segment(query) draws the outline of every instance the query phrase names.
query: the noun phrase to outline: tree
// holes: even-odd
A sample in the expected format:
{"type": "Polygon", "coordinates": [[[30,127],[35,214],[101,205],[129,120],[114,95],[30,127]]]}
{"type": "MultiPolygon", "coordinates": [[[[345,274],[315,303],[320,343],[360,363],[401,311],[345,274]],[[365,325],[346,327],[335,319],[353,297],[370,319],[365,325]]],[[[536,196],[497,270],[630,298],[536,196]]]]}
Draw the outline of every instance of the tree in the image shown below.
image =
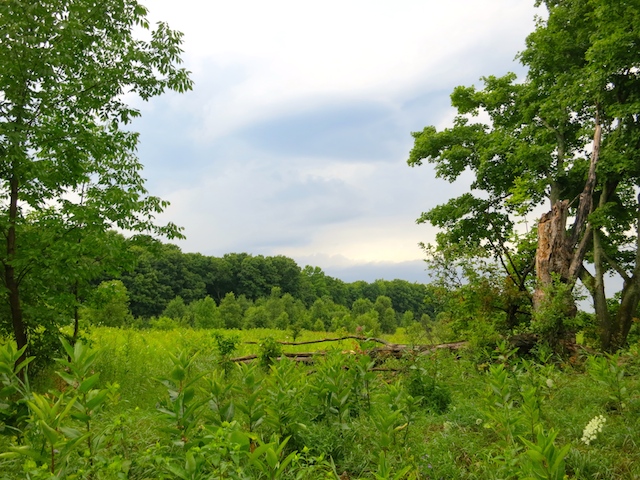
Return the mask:
{"type": "Polygon", "coordinates": [[[397,326],[397,318],[395,310],[392,307],[392,303],[390,298],[381,294],[376,300],[373,307],[378,314],[379,323],[381,328],[384,333],[394,333],[397,326]]]}
{"type": "Polygon", "coordinates": [[[238,329],[242,327],[244,311],[233,293],[229,293],[225,295],[218,308],[218,312],[226,329],[238,329]]]}
{"type": "Polygon", "coordinates": [[[94,250],[100,243],[91,239],[102,238],[113,228],[131,232],[149,232],[170,237],[180,235],[176,225],[156,226],[152,220],[168,203],[147,194],[141,174],[141,166],[135,155],[138,134],[122,128],[140,112],[125,103],[125,94],[132,93],[146,100],[169,89],[182,92],[191,88],[188,72],[176,66],[180,61],[181,34],[160,23],[151,31],[146,18],[147,10],[134,0],[8,0],[0,4],[0,164],[0,189],[5,199],[0,206],[0,230],[5,243],[0,256],[5,298],[9,304],[11,328],[19,349],[28,343],[29,331],[37,327],[37,315],[25,316],[23,299],[34,294],[23,290],[27,284],[45,297],[50,288],[46,284],[28,281],[54,270],[71,290],[78,283],[95,278],[96,270],[75,261],[81,257],[98,258],[105,253],[94,250]],[[134,36],[134,29],[151,33],[149,40],[141,40],[134,36]]]}
{"type": "Polygon", "coordinates": [[[188,307],[190,314],[193,316],[194,326],[198,328],[223,328],[223,324],[218,311],[218,308],[215,302],[210,296],[207,296],[203,299],[194,301],[188,307]]]}
{"type": "Polygon", "coordinates": [[[95,324],[111,327],[120,327],[124,326],[132,320],[132,316],[129,310],[129,300],[127,290],[123,283],[120,280],[104,281],[93,291],[86,312],[90,321],[95,324]]]}
{"type": "Polygon", "coordinates": [[[181,322],[187,315],[188,310],[186,305],[182,297],[177,296],[169,302],[166,307],[162,313],[162,317],[166,317],[181,322]]]}
{"type": "MultiPolygon", "coordinates": [[[[551,210],[540,217],[535,262],[536,280],[532,300],[534,311],[542,307],[556,280],[571,287],[580,278],[592,295],[601,330],[602,347],[610,350],[622,346],[640,299],[640,263],[635,260],[637,254],[635,226],[637,208],[633,191],[640,177],[639,127],[640,59],[638,21],[640,3],[591,0],[545,0],[549,13],[547,21],[540,20],[519,58],[529,69],[525,82],[518,82],[514,74],[484,78],[484,88],[457,87],[452,94],[452,104],[459,110],[453,127],[439,132],[432,126],[414,134],[415,142],[408,164],[419,165],[425,160],[436,164],[436,174],[452,182],[467,169],[475,174],[472,191],[424,213],[420,219],[442,228],[437,244],[457,244],[462,252],[481,249],[500,263],[513,284],[526,292],[532,265],[517,264],[514,253],[520,241],[516,233],[516,221],[548,201],[551,210]],[[610,318],[604,291],[604,276],[610,270],[618,271],[625,281],[620,308],[615,319],[610,318]],[[592,276],[585,267],[585,259],[594,262],[596,274],[592,276]],[[470,122],[483,111],[488,121],[470,122]]],[[[554,305],[564,305],[564,317],[576,313],[570,289],[560,288],[566,298],[554,305]]]]}

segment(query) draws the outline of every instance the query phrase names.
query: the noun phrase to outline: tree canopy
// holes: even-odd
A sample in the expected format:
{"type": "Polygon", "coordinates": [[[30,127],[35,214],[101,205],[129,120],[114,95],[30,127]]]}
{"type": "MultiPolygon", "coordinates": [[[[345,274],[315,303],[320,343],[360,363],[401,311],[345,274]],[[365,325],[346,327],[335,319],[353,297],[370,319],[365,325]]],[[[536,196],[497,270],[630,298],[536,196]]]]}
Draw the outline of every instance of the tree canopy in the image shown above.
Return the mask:
{"type": "Polygon", "coordinates": [[[0,166],[0,190],[4,199],[0,206],[0,227],[5,248],[0,249],[0,266],[11,325],[2,325],[12,332],[20,349],[28,343],[29,331],[46,327],[42,310],[52,306],[52,323],[71,315],[85,284],[121,259],[122,236],[112,234],[113,228],[130,233],[146,232],[173,237],[179,235],[179,229],[173,224],[159,226],[152,220],[168,203],[148,194],[140,173],[142,167],[135,154],[139,136],[125,127],[140,112],[125,101],[130,93],[146,100],[169,89],[183,93],[192,87],[187,71],[179,67],[181,35],[162,22],[151,28],[146,18],[147,10],[135,0],[7,0],[0,4],[0,166]]]}
{"type": "MultiPolygon", "coordinates": [[[[461,252],[480,251],[497,259],[505,268],[505,274],[524,290],[528,288],[524,279],[533,265],[518,265],[514,254],[523,239],[516,226],[521,217],[548,203],[551,210],[540,218],[535,262],[537,279],[531,299],[534,311],[544,308],[545,294],[555,280],[571,286],[580,278],[591,294],[600,325],[601,343],[606,350],[623,345],[640,299],[640,267],[637,244],[638,207],[634,196],[640,173],[640,1],[623,2],[592,0],[550,0],[537,2],[547,7],[547,20],[540,19],[518,58],[529,69],[526,78],[520,81],[514,74],[483,77],[484,87],[457,87],[450,98],[458,113],[452,127],[438,132],[433,126],[413,134],[415,142],[408,161],[412,167],[427,161],[435,164],[437,176],[453,182],[466,170],[474,174],[471,191],[423,214],[418,222],[429,222],[441,228],[437,241],[441,251],[455,243],[461,252]],[[612,270],[620,274],[625,284],[617,313],[609,310],[604,292],[604,276],[612,270]],[[592,262],[595,275],[585,266],[592,262]]],[[[572,301],[567,298],[565,315],[572,315],[572,301]]]]}

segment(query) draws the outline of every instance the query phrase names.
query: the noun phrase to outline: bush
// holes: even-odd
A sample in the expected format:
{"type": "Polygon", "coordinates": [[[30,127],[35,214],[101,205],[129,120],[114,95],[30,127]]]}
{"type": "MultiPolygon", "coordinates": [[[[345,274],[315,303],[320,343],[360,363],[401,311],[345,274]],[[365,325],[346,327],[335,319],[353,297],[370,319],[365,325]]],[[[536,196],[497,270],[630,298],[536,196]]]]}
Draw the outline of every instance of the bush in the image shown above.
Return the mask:
{"type": "Polygon", "coordinates": [[[158,318],[152,318],[149,323],[150,323],[152,329],[157,330],[172,330],[178,328],[179,326],[178,322],[171,318],[162,316],[158,318]]]}
{"type": "Polygon", "coordinates": [[[282,355],[282,345],[277,342],[273,337],[266,337],[259,345],[259,352],[258,357],[259,363],[266,371],[272,365],[275,359],[282,355]]]}
{"type": "Polygon", "coordinates": [[[447,411],[451,402],[451,394],[448,388],[444,385],[438,382],[432,377],[422,368],[418,366],[412,366],[406,381],[406,389],[411,396],[421,398],[420,402],[423,407],[432,412],[438,414],[442,414],[447,411]]]}

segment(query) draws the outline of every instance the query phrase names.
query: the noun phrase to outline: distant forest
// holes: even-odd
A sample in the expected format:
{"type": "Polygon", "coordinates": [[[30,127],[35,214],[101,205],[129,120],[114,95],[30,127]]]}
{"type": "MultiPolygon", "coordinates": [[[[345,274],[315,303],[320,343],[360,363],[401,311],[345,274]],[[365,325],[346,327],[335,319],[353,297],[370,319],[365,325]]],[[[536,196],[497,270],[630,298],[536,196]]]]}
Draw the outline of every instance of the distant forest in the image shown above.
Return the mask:
{"type": "Polygon", "coordinates": [[[350,331],[362,324],[370,330],[395,331],[396,327],[435,318],[439,310],[433,286],[400,280],[359,281],[347,283],[327,275],[317,266],[300,266],[292,259],[282,255],[272,256],[253,255],[246,253],[230,253],[220,257],[208,256],[197,253],[183,253],[177,245],[154,242],[130,246],[130,252],[137,258],[133,268],[109,277],[104,277],[88,302],[89,308],[84,312],[96,323],[117,325],[134,321],[138,326],[157,325],[159,317],[198,327],[254,328],[258,327],[287,328],[291,325],[314,330],[335,330],[342,327],[350,331]],[[123,320],[123,314],[116,313],[123,300],[128,306],[128,320],[123,320]]]}

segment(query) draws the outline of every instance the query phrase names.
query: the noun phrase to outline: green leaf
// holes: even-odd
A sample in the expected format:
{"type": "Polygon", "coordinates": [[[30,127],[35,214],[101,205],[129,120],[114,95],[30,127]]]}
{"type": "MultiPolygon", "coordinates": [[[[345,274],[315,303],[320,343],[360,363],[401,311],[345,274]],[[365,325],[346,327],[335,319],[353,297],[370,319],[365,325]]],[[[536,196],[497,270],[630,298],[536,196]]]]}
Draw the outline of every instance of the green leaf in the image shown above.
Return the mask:
{"type": "Polygon", "coordinates": [[[88,393],[99,380],[100,373],[96,373],[83,381],[78,388],[79,393],[88,393]]]}

